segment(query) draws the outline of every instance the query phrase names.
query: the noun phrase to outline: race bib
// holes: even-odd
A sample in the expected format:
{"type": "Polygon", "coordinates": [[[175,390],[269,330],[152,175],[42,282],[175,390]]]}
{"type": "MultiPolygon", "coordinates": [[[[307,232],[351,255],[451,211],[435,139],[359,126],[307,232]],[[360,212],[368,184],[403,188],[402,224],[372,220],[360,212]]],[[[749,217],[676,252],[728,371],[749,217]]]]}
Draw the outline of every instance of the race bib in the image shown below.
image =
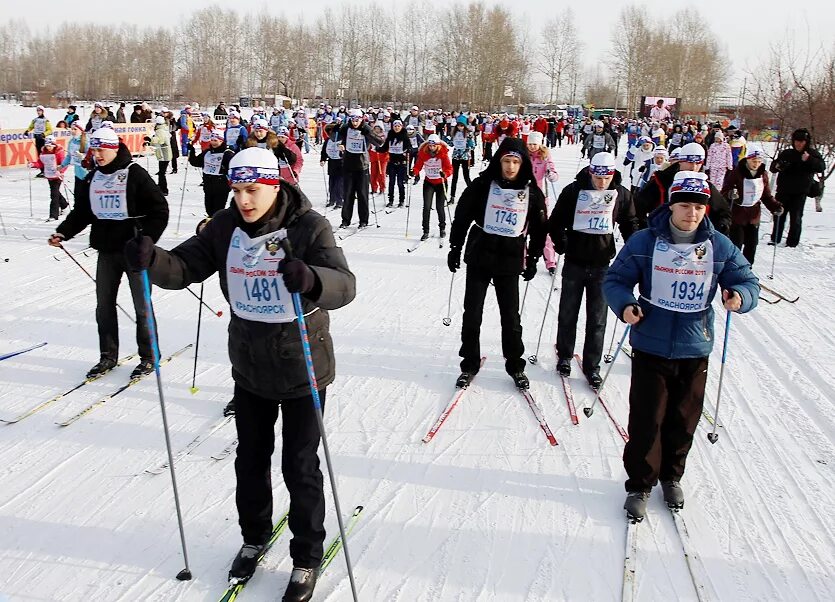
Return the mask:
{"type": "Polygon", "coordinates": [[[523,234],[527,218],[529,192],[527,188],[520,190],[501,188],[495,181],[491,183],[485,211],[483,230],[488,233],[506,237],[517,237],[523,234]]]}
{"type": "Polygon", "coordinates": [[[204,154],[204,158],[203,173],[207,175],[216,176],[220,175],[222,160],[225,153],[214,153],[208,152],[204,154]]]}
{"type": "Polygon", "coordinates": [[[209,128],[202,127],[200,131],[200,142],[207,143],[210,141],[212,130],[208,129],[209,128]]]}
{"type": "Polygon", "coordinates": [[[617,190],[582,190],[578,195],[574,217],[573,230],[584,233],[604,235],[613,233],[613,213],[618,195],[617,190]]]}
{"type": "Polygon", "coordinates": [[[337,160],[341,159],[341,154],[338,145],[340,144],[332,139],[328,141],[326,147],[326,153],[330,160],[337,160]]]}
{"type": "Polygon", "coordinates": [[[743,188],[743,193],[740,204],[744,207],[751,207],[760,202],[764,188],[763,179],[758,177],[753,179],[744,179],[743,188]]]}
{"type": "Polygon", "coordinates": [[[428,120],[425,123],[424,127],[424,131],[426,132],[433,133],[435,132],[435,123],[428,120]]]}
{"type": "Polygon", "coordinates": [[[441,179],[441,174],[442,164],[440,158],[430,158],[424,163],[423,170],[426,178],[431,179],[441,179]]]}
{"type": "Polygon", "coordinates": [[[462,136],[457,135],[453,140],[453,147],[455,150],[462,151],[466,149],[466,138],[462,136]]]}
{"type": "Polygon", "coordinates": [[[409,137],[410,143],[413,149],[417,149],[418,145],[417,138],[417,136],[409,137]]]}
{"type": "Polygon", "coordinates": [[[126,195],[129,167],[110,174],[105,174],[97,170],[91,181],[89,191],[89,197],[91,209],[98,219],[107,220],[124,220],[129,218],[126,195]]]}
{"type": "Polygon", "coordinates": [[[226,129],[225,134],[225,139],[227,146],[235,147],[239,136],[240,135],[240,131],[238,127],[234,127],[226,129]]]}
{"type": "Polygon", "coordinates": [[[279,159],[278,161],[279,169],[289,169],[290,167],[289,163],[284,159],[279,159]]]}
{"type": "Polygon", "coordinates": [[[45,118],[36,118],[34,121],[33,133],[40,135],[45,133],[46,126],[45,123],[46,122],[45,118]]]}
{"type": "Polygon", "coordinates": [[[40,160],[44,167],[44,176],[48,179],[54,179],[60,176],[57,166],[56,155],[52,154],[41,154],[40,160]]]}
{"type": "Polygon", "coordinates": [[[594,135],[593,140],[592,146],[596,149],[603,149],[605,144],[605,140],[604,136],[600,135],[594,135]]]}
{"type": "Polygon", "coordinates": [[[523,135],[527,135],[531,132],[531,128],[530,124],[525,123],[527,124],[523,124],[521,129],[523,135]]]}
{"type": "Polygon", "coordinates": [[[236,228],[232,236],[227,254],[226,265],[229,299],[232,310],[239,318],[251,321],[274,323],[292,322],[296,317],[291,295],[284,284],[282,276],[278,269],[278,264],[284,257],[284,253],[279,244],[280,240],[286,237],[286,231],[282,230],[251,239],[241,228],[236,228]]]}
{"type": "Polygon", "coordinates": [[[682,133],[674,133],[671,137],[671,142],[673,145],[677,145],[677,146],[681,144],[682,137],[682,133]]]}
{"type": "Polygon", "coordinates": [[[492,124],[484,124],[483,129],[484,134],[492,134],[492,133],[494,129],[494,125],[492,124]]]}
{"type": "Polygon", "coordinates": [[[394,154],[403,155],[403,144],[402,140],[397,142],[391,142],[389,145],[389,153],[394,154]]]}
{"type": "Polygon", "coordinates": [[[713,275],[713,246],[711,241],[693,244],[674,244],[658,239],[656,242],[652,260],[651,296],[650,301],[655,306],[682,313],[691,313],[703,311],[707,307],[710,288],[713,275]]]}
{"type": "Polygon", "coordinates": [[[347,132],[347,137],[345,147],[347,152],[354,154],[362,154],[365,150],[365,139],[360,130],[351,128],[349,128],[347,132]]]}

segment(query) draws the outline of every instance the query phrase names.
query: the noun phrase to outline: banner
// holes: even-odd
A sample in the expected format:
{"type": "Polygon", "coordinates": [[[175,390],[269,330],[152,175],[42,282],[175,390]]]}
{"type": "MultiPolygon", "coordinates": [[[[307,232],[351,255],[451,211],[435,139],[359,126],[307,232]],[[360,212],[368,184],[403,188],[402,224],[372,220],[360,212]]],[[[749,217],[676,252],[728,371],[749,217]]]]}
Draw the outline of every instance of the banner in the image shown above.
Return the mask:
{"type": "MultiPolygon", "coordinates": [[[[0,130],[0,168],[17,167],[25,167],[29,162],[37,160],[36,147],[31,133],[27,134],[25,129],[10,129],[8,130],[0,130]]],[[[153,135],[153,124],[114,124],[113,129],[132,154],[143,154],[145,150],[143,137],[153,135]]],[[[55,129],[51,134],[55,137],[59,145],[66,149],[71,133],[70,129],[55,129]]]]}

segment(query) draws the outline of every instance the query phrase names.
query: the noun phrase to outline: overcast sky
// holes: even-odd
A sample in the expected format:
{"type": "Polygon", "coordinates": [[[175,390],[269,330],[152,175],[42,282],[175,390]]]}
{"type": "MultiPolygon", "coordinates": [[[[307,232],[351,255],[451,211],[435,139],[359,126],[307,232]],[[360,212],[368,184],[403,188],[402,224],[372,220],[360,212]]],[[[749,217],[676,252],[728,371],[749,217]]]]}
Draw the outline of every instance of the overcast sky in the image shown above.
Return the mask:
{"type": "MultiPolygon", "coordinates": [[[[835,43],[835,11],[831,0],[803,0],[791,3],[773,0],[748,1],[730,0],[701,0],[696,4],[714,32],[720,37],[732,58],[732,76],[728,84],[728,93],[735,96],[741,88],[746,69],[754,69],[772,41],[785,38],[790,30],[798,41],[806,39],[816,48],[822,44],[832,48],[835,43]]],[[[202,0],[156,0],[73,2],[65,0],[39,0],[32,6],[16,0],[0,0],[0,20],[23,19],[34,29],[68,20],[108,23],[131,22],[141,25],[164,26],[181,22],[180,16],[213,4],[202,0]]],[[[611,33],[617,26],[618,14],[624,3],[616,0],[597,0],[591,4],[556,2],[552,0],[516,0],[512,2],[496,2],[485,0],[489,4],[502,4],[527,21],[533,30],[546,19],[569,6],[574,6],[575,18],[585,44],[586,65],[590,67],[607,57],[611,33]],[[585,5],[591,8],[585,15],[580,12],[585,5]]],[[[219,3],[225,7],[235,7],[244,14],[264,11],[312,20],[325,7],[338,8],[345,0],[310,0],[266,2],[243,0],[219,3]]],[[[682,7],[694,6],[692,2],[678,2],[674,0],[642,0],[637,3],[645,6],[660,18],[682,7]]],[[[462,6],[467,3],[456,0],[441,2],[425,1],[420,4],[446,5],[451,4],[462,6]]],[[[391,0],[377,5],[403,8],[407,3],[399,0],[391,0]]],[[[356,6],[372,4],[361,0],[351,0],[356,6]]]]}

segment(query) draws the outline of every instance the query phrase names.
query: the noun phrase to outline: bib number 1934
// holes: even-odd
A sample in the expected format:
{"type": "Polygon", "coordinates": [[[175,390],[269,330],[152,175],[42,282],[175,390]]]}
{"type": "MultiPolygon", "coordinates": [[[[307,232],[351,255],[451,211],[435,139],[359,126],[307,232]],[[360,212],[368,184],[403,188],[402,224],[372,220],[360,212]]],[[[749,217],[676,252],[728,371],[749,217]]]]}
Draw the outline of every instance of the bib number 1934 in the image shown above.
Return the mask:
{"type": "Polygon", "coordinates": [[[697,299],[701,301],[704,299],[704,283],[703,281],[697,289],[697,282],[675,281],[671,283],[672,294],[672,298],[678,300],[684,300],[693,301],[697,299]]]}

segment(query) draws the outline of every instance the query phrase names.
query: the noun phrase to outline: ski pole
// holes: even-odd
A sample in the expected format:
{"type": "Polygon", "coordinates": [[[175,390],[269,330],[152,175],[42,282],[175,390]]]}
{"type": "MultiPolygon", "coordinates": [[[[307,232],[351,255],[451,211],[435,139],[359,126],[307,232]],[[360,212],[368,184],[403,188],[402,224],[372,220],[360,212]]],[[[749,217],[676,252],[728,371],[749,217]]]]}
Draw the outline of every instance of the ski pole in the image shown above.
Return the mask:
{"type": "Polygon", "coordinates": [[[614,358],[612,355],[612,351],[616,334],[617,328],[617,319],[613,328],[612,335],[609,348],[607,353],[604,357],[604,362],[608,364],[612,362],[614,358]]]}
{"type": "Polygon", "coordinates": [[[27,348],[13,352],[5,353],[7,354],[0,355],[0,361],[1,361],[20,355],[39,348],[47,345],[47,341],[39,344],[31,346],[27,348]]]}
{"type": "MultiPolygon", "coordinates": [[[[591,406],[583,408],[583,411],[587,418],[592,416],[595,406],[600,397],[600,393],[604,386],[612,369],[627,336],[631,328],[631,325],[627,324],[616,349],[612,361],[609,365],[599,388],[597,389],[595,397],[591,406]]],[[[637,311],[633,307],[633,312],[637,311]]]]}
{"type": "MultiPolygon", "coordinates": [[[[79,268],[95,283],[97,283],[95,279],[76,259],[62,244],[57,245],[62,249],[79,268]]],[[[131,321],[135,323],[136,321],[133,316],[117,303],[116,302],[116,307],[124,313],[131,321]]]]}
{"type": "MultiPolygon", "coordinates": [[[[777,247],[777,241],[775,238],[773,246],[773,251],[771,269],[771,273],[766,277],[772,281],[774,277],[774,271],[776,259],[777,247]]],[[[778,215],[778,219],[780,219],[778,215]]]]}
{"type": "Polygon", "coordinates": [[[523,314],[525,305],[526,298],[528,291],[530,283],[530,281],[526,281],[525,288],[523,293],[523,297],[520,309],[520,319],[523,314]]]}
{"type": "Polygon", "coordinates": [[[179,229],[181,221],[183,205],[186,188],[186,183],[189,165],[188,160],[185,166],[183,182],[181,198],[181,201],[179,209],[177,225],[175,235],[179,235],[179,229]]]}
{"type": "MultiPolygon", "coordinates": [[[[300,293],[291,293],[293,305],[297,317],[310,388],[321,438],[328,471],[341,539],[354,602],[358,601],[352,566],[349,553],[347,537],[345,531],[329,449],[326,434],[322,410],[307,329],[301,301],[300,293]]],[[[293,258],[292,248],[288,239],[284,238],[280,243],[288,260],[293,258]]]]}
{"type": "Polygon", "coordinates": [[[3,231],[4,235],[7,235],[7,232],[4,221],[2,217],[2,215],[0,212],[0,226],[2,226],[3,231]]]}
{"type": "Polygon", "coordinates": [[[326,202],[326,210],[330,208],[329,206],[330,204],[329,187],[326,170],[324,164],[322,167],[323,179],[325,184],[326,202]]]}
{"type": "Polygon", "coordinates": [[[726,363],[727,352],[732,312],[727,310],[722,357],[720,371],[717,396],[716,407],[714,415],[712,432],[707,435],[708,440],[714,445],[718,439],[718,435],[717,431],[719,406],[721,398],[724,371],[726,363]]]}
{"type": "Polygon", "coordinates": [[[147,269],[142,269],[141,274],[146,313],[147,325],[151,340],[156,378],[167,451],[177,516],[185,567],[175,576],[179,581],[191,580],[192,576],[189,566],[184,528],[175,473],[174,460],[171,448],[169,430],[159,362],[160,356],[157,333],[152,304],[150,284],[147,269]]]}
{"type": "Polygon", "coordinates": [[[32,187],[32,183],[31,168],[27,167],[28,181],[29,195],[30,213],[30,217],[34,217],[33,208],[32,187]]]}
{"type": "Polygon", "coordinates": [[[451,326],[451,300],[453,288],[455,273],[453,272],[452,274],[448,299],[448,308],[446,317],[442,321],[445,326],[451,326]]]}
{"type": "Polygon", "coordinates": [[[551,284],[549,288],[549,294],[546,303],[537,342],[536,350],[534,354],[528,358],[531,364],[536,365],[538,360],[538,354],[540,347],[542,335],[548,311],[550,307],[550,302],[554,288],[554,283],[556,276],[556,270],[552,276],[551,284]]]}
{"type": "Polygon", "coordinates": [[[445,198],[444,203],[447,213],[450,227],[452,223],[452,217],[449,203],[448,190],[448,186],[447,179],[443,177],[442,182],[443,182],[444,196],[445,198]]]}
{"type": "Polygon", "coordinates": [[[379,222],[377,214],[376,203],[376,196],[373,192],[369,195],[371,196],[373,211],[375,219],[375,223],[377,228],[380,228],[379,222]]]}
{"type": "Polygon", "coordinates": [[[219,317],[223,315],[223,311],[216,311],[212,308],[204,301],[202,300],[203,292],[203,285],[201,282],[201,291],[199,296],[190,289],[191,288],[186,287],[185,291],[186,290],[195,298],[199,300],[202,307],[206,307],[209,311],[219,317]]]}
{"type": "Polygon", "coordinates": [[[411,195],[411,189],[414,185],[409,185],[407,191],[407,214],[406,225],[405,238],[409,239],[408,238],[409,219],[410,215],[411,195]]]}
{"type": "Polygon", "coordinates": [[[204,303],[202,299],[204,289],[204,285],[201,281],[200,293],[199,297],[197,330],[195,346],[194,364],[193,371],[192,385],[190,389],[191,394],[196,394],[199,390],[196,386],[196,373],[199,348],[202,315],[202,311],[204,303]]]}

